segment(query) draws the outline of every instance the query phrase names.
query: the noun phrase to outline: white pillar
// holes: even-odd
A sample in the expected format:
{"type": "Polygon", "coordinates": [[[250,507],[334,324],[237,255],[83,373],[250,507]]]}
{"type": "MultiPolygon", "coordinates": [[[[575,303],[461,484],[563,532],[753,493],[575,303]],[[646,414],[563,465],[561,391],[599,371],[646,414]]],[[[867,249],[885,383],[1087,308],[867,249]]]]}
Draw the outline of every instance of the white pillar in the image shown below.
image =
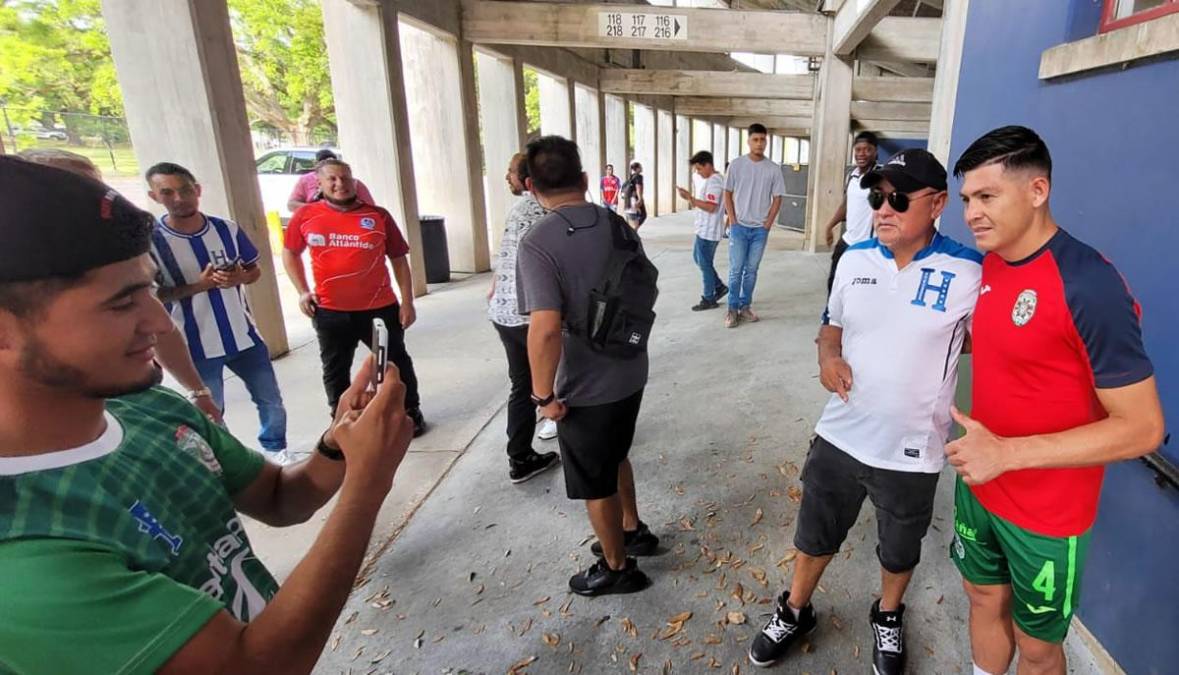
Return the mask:
{"type": "Polygon", "coordinates": [[[720,163],[723,167],[723,159],[727,153],[727,132],[724,126],[717,124],[712,124],[712,130],[713,142],[711,150],[714,158],[714,163],[720,163]]]}
{"type": "Polygon", "coordinates": [[[713,151],[712,124],[702,120],[696,119],[692,119],[691,144],[691,150],[693,154],[702,150],[713,151]]]}
{"type": "Polygon", "coordinates": [[[143,169],[161,161],[175,161],[192,171],[203,186],[202,211],[231,218],[245,230],[261,254],[262,280],[247,287],[252,313],[273,356],[289,351],[278,291],[268,229],[257,182],[252,143],[239,70],[226,4],[199,0],[176,0],[166,3],[145,3],[134,0],[103,0],[103,11],[137,161],[143,169]]]}
{"type": "Polygon", "coordinates": [[[724,171],[725,162],[730,162],[742,154],[741,138],[740,129],[733,127],[728,127],[728,150],[723,162],[718,162],[717,170],[724,171]]]}
{"type": "Polygon", "coordinates": [[[605,95],[605,112],[606,124],[605,128],[606,162],[614,166],[615,174],[625,179],[629,160],[627,154],[627,116],[626,103],[622,98],[611,95],[605,95]]]}
{"type": "Polygon", "coordinates": [[[422,252],[411,136],[406,101],[399,23],[395,12],[378,7],[363,7],[348,0],[322,0],[325,34],[337,118],[339,143],[356,175],[364,180],[378,204],[388,209],[397,221],[409,243],[415,295],[424,295],[427,290],[422,252]]]}
{"type": "Polygon", "coordinates": [[[476,51],[479,86],[479,107],[483,132],[483,146],[486,165],[485,170],[486,215],[492,251],[497,251],[506,223],[506,215],[515,199],[503,177],[513,156],[522,150],[518,136],[518,110],[523,104],[522,92],[517,91],[512,59],[499,57],[483,51],[476,51]]]}
{"type": "MultiPolygon", "coordinates": [[[[681,115],[675,115],[675,158],[674,162],[675,176],[675,186],[684,187],[695,193],[691,167],[688,162],[692,154],[690,141],[691,133],[691,119],[681,115]]],[[[676,197],[676,210],[681,211],[689,209],[689,205],[687,201],[678,196],[678,189],[676,197]]]]}
{"type": "Polygon", "coordinates": [[[574,86],[575,99],[576,137],[584,169],[587,175],[589,197],[592,202],[598,201],[600,180],[605,167],[600,161],[602,144],[600,122],[599,97],[597,90],[579,85],[574,86]]]}
{"type": "Polygon", "coordinates": [[[569,139],[574,139],[573,121],[570,114],[569,91],[567,81],[538,71],[538,82],[540,93],[540,103],[541,131],[542,135],[557,135],[569,139]]]}
{"type": "Polygon", "coordinates": [[[653,216],[657,213],[658,199],[656,155],[656,131],[654,110],[647,106],[639,104],[633,104],[634,123],[633,125],[635,137],[634,142],[635,155],[634,159],[641,163],[644,177],[644,200],[649,215],[653,216]]]}
{"type": "MultiPolygon", "coordinates": [[[[469,163],[480,154],[477,129],[472,137],[467,122],[462,67],[456,41],[403,21],[399,27],[411,134],[416,142],[411,147],[416,179],[419,213],[445,217],[451,270],[459,272],[481,272],[489,269],[489,253],[486,224],[483,218],[482,179],[472,186],[469,163]]],[[[469,99],[472,107],[476,104],[472,95],[469,99]]],[[[470,50],[463,53],[470,58],[470,50]]]]}
{"type": "Polygon", "coordinates": [[[657,110],[657,174],[659,198],[657,215],[664,215],[674,212],[676,196],[674,187],[675,183],[675,163],[680,160],[675,155],[675,144],[674,115],[668,111],[657,110]]]}
{"type": "Polygon", "coordinates": [[[843,179],[848,157],[852,76],[852,64],[831,53],[831,20],[828,24],[828,46],[819,75],[817,97],[812,134],[816,134],[814,151],[815,159],[810,165],[808,203],[808,216],[806,220],[805,243],[806,250],[813,252],[823,247],[820,234],[821,226],[833,214],[843,199],[843,179]]]}
{"type": "Polygon", "coordinates": [[[935,74],[931,121],[928,142],[929,151],[949,169],[949,155],[962,55],[969,4],[969,0],[946,0],[943,5],[942,32],[937,69],[935,74]]]}

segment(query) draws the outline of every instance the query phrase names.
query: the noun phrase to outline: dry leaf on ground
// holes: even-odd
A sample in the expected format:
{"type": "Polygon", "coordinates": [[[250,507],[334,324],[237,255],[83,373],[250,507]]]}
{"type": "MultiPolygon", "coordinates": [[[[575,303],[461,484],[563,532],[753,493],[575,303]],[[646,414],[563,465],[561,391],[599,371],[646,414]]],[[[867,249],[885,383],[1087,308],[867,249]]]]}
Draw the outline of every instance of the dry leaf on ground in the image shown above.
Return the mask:
{"type": "Polygon", "coordinates": [[[522,675],[522,671],[537,660],[537,657],[534,655],[521,660],[512,665],[507,671],[507,675],[522,675]]]}
{"type": "Polygon", "coordinates": [[[758,508],[755,513],[754,517],[750,525],[751,527],[756,525],[761,522],[764,516],[764,512],[762,508],[758,508]]]}
{"type": "Polygon", "coordinates": [[[746,623],[747,619],[746,615],[742,612],[738,611],[733,611],[727,613],[726,618],[729,624],[740,625],[746,623]]]}
{"type": "Polygon", "coordinates": [[[560,635],[553,633],[543,633],[542,638],[545,643],[551,647],[557,647],[560,642],[560,635]]]}

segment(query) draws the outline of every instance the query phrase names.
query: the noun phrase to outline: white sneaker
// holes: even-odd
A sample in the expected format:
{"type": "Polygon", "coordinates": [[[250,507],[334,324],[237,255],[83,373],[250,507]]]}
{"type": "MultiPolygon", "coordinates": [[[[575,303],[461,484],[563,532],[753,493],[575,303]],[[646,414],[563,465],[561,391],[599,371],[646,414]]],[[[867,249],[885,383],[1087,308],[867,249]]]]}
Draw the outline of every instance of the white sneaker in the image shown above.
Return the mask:
{"type": "Polygon", "coordinates": [[[545,418],[540,426],[538,433],[538,437],[542,440],[551,440],[557,437],[557,424],[555,421],[545,418]]]}
{"type": "Polygon", "coordinates": [[[293,464],[297,462],[297,459],[286,450],[279,451],[268,451],[264,454],[271,462],[279,466],[285,466],[293,464]]]}

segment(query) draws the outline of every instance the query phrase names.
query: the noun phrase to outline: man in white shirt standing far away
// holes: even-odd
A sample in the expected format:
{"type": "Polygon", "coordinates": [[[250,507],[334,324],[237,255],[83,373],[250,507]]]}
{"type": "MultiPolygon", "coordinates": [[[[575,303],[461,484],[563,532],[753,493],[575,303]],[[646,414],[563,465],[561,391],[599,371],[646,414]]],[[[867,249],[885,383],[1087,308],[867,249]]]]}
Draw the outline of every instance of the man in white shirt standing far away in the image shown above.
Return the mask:
{"type": "Polygon", "coordinates": [[[681,197],[689,202],[691,208],[697,209],[695,219],[695,236],[693,252],[694,260],[702,272],[703,280],[703,290],[700,302],[692,307],[693,312],[716,308],[729,289],[721,280],[715,269],[714,262],[717,247],[724,234],[724,211],[720,202],[724,191],[724,177],[715,170],[713,156],[710,151],[699,151],[689,159],[690,165],[701,179],[695,197],[684,187],[677,188],[681,197]]]}
{"type": "Polygon", "coordinates": [[[876,135],[869,131],[862,131],[855,137],[853,145],[853,157],[855,166],[845,179],[845,199],[825,227],[826,245],[830,247],[835,244],[832,250],[831,263],[827,286],[830,293],[838,262],[848,247],[871,238],[873,234],[872,228],[873,212],[867,201],[869,189],[860,187],[862,177],[879,166],[877,162],[877,151],[878,141],[876,135]],[[844,232],[837,243],[834,239],[835,229],[840,222],[846,222],[844,232]]]}
{"type": "Polygon", "coordinates": [[[780,596],[775,614],[753,641],[748,657],[757,666],[769,666],[786,656],[792,644],[819,625],[810,600],[822,574],[857,519],[866,495],[876,508],[882,598],[872,604],[869,615],[874,637],[873,667],[876,675],[898,675],[905,672],[902,599],[920,558],[921,542],[931,521],[936,486],[952,424],[950,410],[957,382],[956,367],[979,291],[982,255],[938,233],[933,225],[947,204],[946,170],[924,149],[910,149],[897,154],[883,167],[864,176],[860,185],[868,189],[877,237],[849,247],[838,268],[819,335],[820,381],[833,394],[822,413],[802,473],[804,490],[793,543],[798,552],[791,587],[780,596]]]}

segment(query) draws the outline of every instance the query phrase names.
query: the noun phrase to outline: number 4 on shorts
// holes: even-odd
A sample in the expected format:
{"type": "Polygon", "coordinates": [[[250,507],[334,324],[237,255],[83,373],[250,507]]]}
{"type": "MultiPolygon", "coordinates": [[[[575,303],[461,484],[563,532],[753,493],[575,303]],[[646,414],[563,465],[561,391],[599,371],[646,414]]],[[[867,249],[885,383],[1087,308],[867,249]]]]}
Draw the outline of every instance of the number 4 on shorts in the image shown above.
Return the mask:
{"type": "Polygon", "coordinates": [[[1055,593],[1055,568],[1053,560],[1047,560],[1032,583],[1033,589],[1043,594],[1046,603],[1052,603],[1055,593]]]}

